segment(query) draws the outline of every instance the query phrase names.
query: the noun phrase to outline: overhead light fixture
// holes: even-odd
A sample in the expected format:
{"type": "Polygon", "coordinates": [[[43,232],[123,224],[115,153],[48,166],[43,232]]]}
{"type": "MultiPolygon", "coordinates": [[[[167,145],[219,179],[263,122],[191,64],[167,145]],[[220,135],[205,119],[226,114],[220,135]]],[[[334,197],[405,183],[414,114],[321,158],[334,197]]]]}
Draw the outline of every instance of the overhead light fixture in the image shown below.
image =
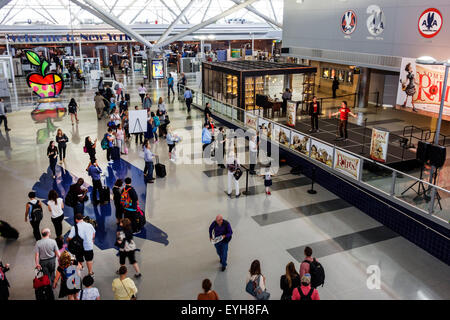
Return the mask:
{"type": "Polygon", "coordinates": [[[215,39],[215,35],[208,35],[207,38],[210,39],[210,40],[215,39]]]}
{"type": "Polygon", "coordinates": [[[416,59],[417,64],[418,63],[423,64],[434,64],[438,61],[436,59],[430,56],[423,56],[416,59]]]}
{"type": "Polygon", "coordinates": [[[295,2],[300,4],[304,2],[304,0],[295,0],[297,1],[295,2]]]}

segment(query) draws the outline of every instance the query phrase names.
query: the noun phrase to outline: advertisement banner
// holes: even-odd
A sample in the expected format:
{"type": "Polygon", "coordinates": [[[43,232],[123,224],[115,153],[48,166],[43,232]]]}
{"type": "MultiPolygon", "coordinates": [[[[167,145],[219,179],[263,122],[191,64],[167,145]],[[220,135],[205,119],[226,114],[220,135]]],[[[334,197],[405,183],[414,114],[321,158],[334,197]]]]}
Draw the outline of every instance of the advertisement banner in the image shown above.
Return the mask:
{"type": "Polygon", "coordinates": [[[290,141],[290,136],[291,130],[290,130],[287,128],[283,127],[279,127],[278,140],[279,143],[284,146],[289,147],[290,141]]]}
{"type": "Polygon", "coordinates": [[[152,60],[152,75],[153,79],[163,79],[164,77],[164,73],[163,60],[152,60]]]}
{"type": "Polygon", "coordinates": [[[389,137],[389,132],[383,129],[379,128],[374,128],[373,127],[372,132],[370,151],[370,158],[377,161],[382,162],[386,162],[389,137]]]}
{"type": "Polygon", "coordinates": [[[311,146],[311,153],[310,157],[316,160],[325,164],[331,168],[333,165],[332,161],[333,151],[333,147],[322,143],[316,140],[312,139],[311,146]]]}
{"type": "Polygon", "coordinates": [[[297,106],[296,102],[291,101],[287,101],[287,125],[290,126],[294,127],[296,122],[296,110],[297,106]]]}
{"type": "Polygon", "coordinates": [[[255,115],[250,112],[246,112],[245,115],[245,124],[246,126],[255,130],[257,130],[258,126],[258,119],[257,115],[255,115]]]}
{"type": "Polygon", "coordinates": [[[338,149],[335,149],[334,165],[334,169],[342,173],[355,179],[359,179],[360,169],[360,159],[348,153],[342,151],[338,149]]]}
{"type": "MultiPolygon", "coordinates": [[[[444,66],[434,65],[424,65],[415,62],[415,59],[407,58],[403,58],[400,71],[400,79],[397,96],[397,105],[409,108],[413,108],[433,113],[439,114],[444,75],[444,66]]],[[[450,102],[449,98],[450,80],[447,85],[446,95],[444,101],[444,106],[443,115],[450,116],[450,102]]]]}
{"type": "Polygon", "coordinates": [[[310,146],[310,141],[309,137],[293,131],[291,133],[291,139],[290,148],[296,151],[309,156],[310,146]]]}

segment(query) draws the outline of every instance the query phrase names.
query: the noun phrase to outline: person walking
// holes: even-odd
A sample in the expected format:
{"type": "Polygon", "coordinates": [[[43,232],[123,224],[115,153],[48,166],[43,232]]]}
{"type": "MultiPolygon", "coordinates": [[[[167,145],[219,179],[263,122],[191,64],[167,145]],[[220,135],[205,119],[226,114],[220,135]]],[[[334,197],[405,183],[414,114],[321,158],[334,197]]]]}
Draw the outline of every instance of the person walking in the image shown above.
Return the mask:
{"type": "Polygon", "coordinates": [[[147,90],[144,85],[145,84],[141,83],[139,88],[138,89],[139,97],[140,95],[142,106],[144,103],[144,99],[147,92],[147,90]]]}
{"type": "Polygon", "coordinates": [[[166,114],[166,109],[165,104],[162,97],[160,97],[158,101],[158,108],[159,112],[163,115],[166,114]]]}
{"type": "Polygon", "coordinates": [[[318,124],[319,116],[321,113],[321,106],[319,102],[317,101],[317,97],[315,96],[313,96],[313,100],[309,105],[309,114],[311,117],[311,130],[310,128],[309,132],[319,132],[318,124]]]}
{"type": "Polygon", "coordinates": [[[69,141],[68,137],[62,132],[62,129],[58,129],[57,131],[56,140],[58,147],[60,163],[61,164],[65,161],[66,153],[67,142],[69,141]]]}
{"type": "Polygon", "coordinates": [[[116,77],[114,69],[114,65],[111,59],[109,63],[109,68],[111,76],[112,79],[113,77],[115,81],[116,79],[116,77]]]}
{"type": "Polygon", "coordinates": [[[126,150],[125,139],[125,132],[123,128],[121,123],[119,123],[116,127],[116,136],[115,134],[116,139],[116,143],[119,148],[121,154],[126,154],[126,150]]]}
{"type": "MultiPolygon", "coordinates": [[[[136,245],[133,239],[133,234],[130,220],[126,218],[120,219],[120,226],[122,230],[117,232],[117,238],[116,242],[119,247],[119,262],[121,266],[125,266],[126,258],[128,258],[130,264],[132,264],[136,272],[135,276],[133,277],[137,278],[141,277],[141,272],[140,274],[139,266],[135,258],[136,245]]],[[[119,274],[119,270],[117,270],[116,274],[119,274]]]]}
{"type": "Polygon", "coordinates": [[[5,301],[9,299],[9,289],[10,285],[9,282],[6,277],[5,273],[9,271],[10,269],[10,264],[5,264],[4,266],[2,261],[0,261],[0,301],[5,301]]]}
{"type": "Polygon", "coordinates": [[[209,154],[207,155],[205,155],[205,150],[212,142],[212,137],[210,132],[208,128],[208,124],[206,122],[202,130],[202,145],[203,157],[205,157],[209,158],[210,156],[211,151],[209,149],[209,154]]]}
{"type": "Polygon", "coordinates": [[[88,191],[85,187],[83,187],[84,182],[84,178],[78,178],[77,182],[75,184],[71,185],[68,192],[72,195],[73,203],[74,215],[78,214],[76,213],[84,214],[84,202],[87,200],[86,195],[88,191]]]}
{"type": "Polygon", "coordinates": [[[254,260],[251,264],[246,280],[246,284],[247,284],[251,281],[252,282],[256,282],[260,289],[265,293],[265,297],[261,300],[267,300],[271,296],[270,295],[266,290],[266,279],[265,277],[261,272],[260,260],[254,260]]]}
{"type": "Polygon", "coordinates": [[[60,257],[59,249],[55,240],[50,238],[51,234],[50,229],[46,228],[42,230],[42,238],[36,242],[34,251],[35,253],[35,264],[36,268],[43,271],[43,273],[49,277],[51,283],[53,283],[55,278],[56,262],[56,258],[60,257]]]}
{"type": "Polygon", "coordinates": [[[101,175],[102,171],[97,162],[96,160],[94,163],[90,162],[86,170],[87,171],[89,176],[91,176],[92,180],[92,202],[94,206],[98,205],[100,203],[102,187],[101,179],[101,175]],[[98,194],[98,199],[97,196],[97,192],[98,194]]]}
{"type": "Polygon", "coordinates": [[[257,163],[258,148],[257,147],[257,137],[256,135],[252,135],[249,141],[250,168],[249,172],[251,175],[255,175],[256,174],[255,167],[257,163]]]}
{"type": "Polygon", "coordinates": [[[286,115],[287,109],[287,101],[291,100],[292,98],[292,94],[289,88],[286,88],[282,95],[282,114],[285,115],[286,115]]]}
{"type": "Polygon", "coordinates": [[[150,150],[151,146],[149,140],[146,140],[146,142],[144,145],[144,157],[145,165],[143,173],[144,173],[145,181],[150,183],[154,183],[153,172],[154,167],[153,160],[154,155],[150,150]]]}
{"type": "Polygon", "coordinates": [[[91,139],[88,135],[85,139],[85,144],[84,148],[86,152],[87,153],[88,153],[90,158],[90,162],[93,163],[96,161],[96,156],[95,158],[96,152],[96,147],[97,139],[93,140],[95,141],[93,143],[91,139]]]}
{"type": "Polygon", "coordinates": [[[301,277],[301,286],[298,287],[293,290],[292,299],[293,300],[320,300],[320,297],[317,289],[311,287],[310,283],[311,281],[311,277],[309,273],[307,273],[301,277]]]}
{"type": "Polygon", "coordinates": [[[99,93],[103,96],[104,96],[105,92],[104,82],[103,81],[103,77],[100,77],[99,80],[97,88],[98,88],[99,93]]]}
{"type": "Polygon", "coordinates": [[[47,149],[47,156],[49,159],[49,165],[53,175],[53,179],[57,178],[56,177],[56,167],[58,156],[58,149],[55,145],[55,142],[51,140],[47,149]]]}
{"type": "Polygon", "coordinates": [[[6,108],[5,106],[2,98],[0,98],[0,127],[3,121],[4,123],[5,131],[11,131],[11,129],[9,128],[7,123],[6,108]]]}
{"type": "Polygon", "coordinates": [[[102,116],[103,118],[104,108],[104,98],[99,91],[97,91],[94,98],[95,106],[96,111],[98,120],[101,120],[102,116]]]}
{"type": "Polygon", "coordinates": [[[335,98],[336,98],[336,92],[338,88],[339,90],[339,82],[336,76],[335,76],[333,81],[332,84],[332,93],[333,93],[332,97],[335,98]]]}
{"type": "Polygon", "coordinates": [[[72,124],[73,125],[74,123],[74,119],[72,118],[76,118],[75,119],[78,124],[79,122],[77,115],[78,110],[78,106],[74,98],[71,98],[71,99],[68,105],[68,112],[69,112],[72,124]]]}
{"type": "Polygon", "coordinates": [[[123,112],[128,110],[128,101],[124,98],[126,97],[122,97],[119,103],[119,110],[120,114],[123,114],[123,112]]]}
{"type": "Polygon", "coordinates": [[[152,105],[152,101],[148,93],[147,93],[144,98],[143,101],[143,108],[148,110],[149,109],[150,109],[152,105]]]}
{"type": "Polygon", "coordinates": [[[226,136],[224,127],[219,127],[219,131],[217,141],[217,147],[215,153],[215,158],[220,168],[225,168],[225,159],[226,153],[225,155],[226,136]]]}
{"type": "Polygon", "coordinates": [[[110,116],[110,121],[114,123],[114,128],[112,129],[116,129],[119,124],[121,124],[122,121],[119,108],[115,107],[113,110],[113,112],[110,116]]]}
{"type": "Polygon", "coordinates": [[[169,75],[167,82],[168,88],[168,96],[170,99],[170,91],[172,91],[172,94],[175,95],[173,87],[174,85],[174,80],[170,72],[169,75]]]}
{"type": "Polygon", "coordinates": [[[121,199],[123,180],[121,179],[117,179],[114,185],[112,190],[113,194],[113,200],[115,209],[116,223],[118,226],[120,222],[120,221],[123,217],[123,208],[121,204],[121,199]]]}
{"type": "Polygon", "coordinates": [[[115,91],[117,100],[118,102],[120,98],[124,98],[123,93],[123,84],[119,81],[118,81],[115,86],[114,88],[116,92],[115,91]]]}
{"type": "Polygon", "coordinates": [[[136,218],[138,202],[138,197],[135,189],[131,186],[132,180],[129,176],[124,180],[125,186],[122,191],[121,198],[121,204],[124,210],[124,217],[129,219],[131,222],[133,233],[138,231],[138,228],[136,224],[136,218]]]}
{"type": "Polygon", "coordinates": [[[235,172],[239,169],[240,171],[240,166],[237,157],[237,151],[235,147],[233,152],[230,147],[229,150],[227,157],[228,180],[228,190],[227,194],[231,199],[232,189],[232,183],[234,180],[236,198],[240,197],[239,180],[234,176],[235,172]]]}
{"type": "Polygon", "coordinates": [[[191,90],[188,88],[187,87],[184,93],[184,96],[188,113],[190,113],[191,109],[191,105],[193,100],[193,96],[191,90]]]}
{"type": "Polygon", "coordinates": [[[127,277],[127,270],[126,266],[121,266],[119,269],[119,278],[114,279],[112,283],[112,290],[114,294],[114,300],[136,300],[136,295],[138,291],[135,284],[133,280],[127,277]]]}
{"type": "Polygon", "coordinates": [[[331,114],[332,116],[339,115],[340,123],[339,121],[339,126],[340,140],[346,141],[348,137],[347,126],[348,121],[348,117],[349,113],[352,117],[356,118],[357,116],[351,112],[349,108],[347,106],[347,102],[342,100],[341,107],[338,112],[331,114]]]}
{"type": "Polygon", "coordinates": [[[271,195],[270,188],[272,185],[272,176],[274,175],[276,175],[272,173],[270,167],[266,167],[265,170],[264,174],[261,174],[261,176],[264,176],[264,183],[266,195],[271,195]]]}
{"type": "Polygon", "coordinates": [[[169,150],[169,160],[172,161],[176,161],[176,158],[174,150],[175,148],[175,143],[177,142],[178,138],[173,132],[171,125],[168,125],[167,127],[167,131],[166,140],[169,150]]]}
{"type": "Polygon", "coordinates": [[[209,235],[210,241],[214,242],[214,244],[217,253],[220,259],[220,262],[222,266],[222,271],[225,271],[227,266],[227,259],[229,242],[231,241],[233,231],[232,230],[231,225],[227,220],[223,219],[223,215],[219,214],[209,227],[209,235]]]}
{"type": "Polygon", "coordinates": [[[203,293],[199,293],[197,299],[198,300],[219,300],[219,297],[215,290],[211,290],[212,284],[210,280],[209,279],[205,279],[202,281],[202,285],[203,293]]]}
{"type": "Polygon", "coordinates": [[[62,234],[62,223],[64,219],[64,204],[63,199],[59,197],[57,191],[55,190],[50,190],[48,194],[48,201],[47,203],[48,209],[51,214],[51,220],[53,225],[54,225],[56,237],[60,237],[62,234]]]}
{"type": "Polygon", "coordinates": [[[79,278],[79,271],[73,266],[71,254],[67,251],[65,251],[59,256],[58,266],[56,270],[56,274],[55,278],[53,282],[53,288],[55,290],[60,279],[61,281],[59,295],[58,297],[61,298],[68,297],[68,300],[75,300],[76,295],[79,290],[79,282],[74,278],[79,278]]]}
{"type": "Polygon", "coordinates": [[[100,295],[98,289],[92,286],[94,283],[94,278],[90,275],[86,275],[85,277],[84,275],[82,282],[83,288],[79,291],[77,292],[75,301],[76,300],[100,300],[100,295]]]}
{"type": "Polygon", "coordinates": [[[153,126],[153,122],[154,122],[153,118],[151,115],[151,113],[149,109],[147,112],[147,129],[145,133],[144,132],[144,136],[146,140],[150,140],[154,138],[153,126]]]}
{"type": "MultiPolygon", "coordinates": [[[[81,213],[77,213],[74,218],[78,230],[78,234],[83,240],[83,251],[76,254],[76,259],[80,267],[81,267],[86,258],[86,263],[88,270],[89,275],[93,275],[93,260],[94,256],[93,247],[95,236],[95,230],[91,223],[87,223],[83,220],[83,216],[81,213]]],[[[67,242],[69,243],[71,239],[76,235],[75,227],[73,225],[67,238],[67,242]]]]}
{"type": "Polygon", "coordinates": [[[280,277],[280,288],[283,292],[281,296],[281,300],[292,300],[292,295],[294,288],[296,288],[300,286],[300,277],[298,273],[295,268],[295,266],[293,262],[289,262],[286,266],[286,273],[280,277]]]}

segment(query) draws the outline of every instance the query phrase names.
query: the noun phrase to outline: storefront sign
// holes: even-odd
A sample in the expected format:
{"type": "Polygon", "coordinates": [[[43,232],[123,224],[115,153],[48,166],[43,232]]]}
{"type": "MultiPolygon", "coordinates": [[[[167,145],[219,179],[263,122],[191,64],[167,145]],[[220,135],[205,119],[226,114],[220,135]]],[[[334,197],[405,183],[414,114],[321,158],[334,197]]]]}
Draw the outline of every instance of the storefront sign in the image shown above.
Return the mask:
{"type": "Polygon", "coordinates": [[[359,179],[360,159],[348,153],[342,151],[338,149],[335,149],[334,165],[334,169],[342,173],[355,179],[359,179]]]}
{"type": "Polygon", "coordinates": [[[292,131],[291,135],[291,139],[290,148],[296,151],[306,155],[309,155],[310,147],[310,141],[309,137],[296,132],[292,131]]]}
{"type": "Polygon", "coordinates": [[[311,158],[316,160],[325,164],[331,168],[333,165],[332,159],[333,153],[333,147],[330,146],[313,139],[312,138],[311,147],[311,151],[310,156],[311,158]]]}
{"type": "Polygon", "coordinates": [[[9,42],[16,43],[44,43],[67,42],[77,42],[81,40],[81,42],[103,42],[132,41],[132,38],[125,34],[112,34],[108,33],[104,34],[80,34],[76,35],[67,33],[69,34],[63,35],[32,35],[28,34],[20,35],[8,35],[7,37],[9,42]]]}
{"type": "Polygon", "coordinates": [[[296,122],[296,112],[297,106],[296,102],[291,101],[287,101],[287,125],[290,126],[294,127],[296,122]]]}
{"type": "Polygon", "coordinates": [[[257,130],[258,124],[258,119],[257,115],[255,115],[250,112],[246,112],[245,115],[245,124],[246,126],[255,130],[257,130]]]}
{"type": "Polygon", "coordinates": [[[163,60],[152,60],[152,75],[153,79],[163,79],[164,77],[164,73],[163,60]]]}
{"type": "Polygon", "coordinates": [[[351,10],[347,10],[342,17],[341,22],[341,29],[344,34],[349,35],[353,33],[356,29],[357,23],[357,18],[355,12],[351,10]]]}
{"type": "Polygon", "coordinates": [[[389,137],[389,132],[379,128],[372,128],[372,133],[370,151],[370,158],[377,161],[382,162],[386,162],[389,137]]]}
{"type": "MultiPolygon", "coordinates": [[[[383,33],[385,26],[385,16],[383,10],[377,5],[371,5],[367,7],[366,13],[369,15],[366,22],[367,28],[369,32],[372,36],[375,36],[377,40],[381,40],[383,39],[378,37],[383,33]]],[[[373,37],[368,37],[368,39],[373,39],[373,37]]]]}
{"type": "Polygon", "coordinates": [[[427,38],[431,38],[437,35],[442,28],[443,20],[442,16],[439,10],[434,8],[429,8],[422,13],[419,18],[418,23],[418,28],[419,32],[423,37],[427,38]]]}
{"type": "Polygon", "coordinates": [[[231,58],[240,58],[241,56],[241,50],[239,49],[231,49],[231,58]]]}
{"type": "MultiPolygon", "coordinates": [[[[438,114],[439,112],[443,83],[445,69],[444,66],[434,65],[424,65],[416,63],[415,59],[407,58],[403,58],[400,71],[400,79],[397,96],[397,105],[403,106],[411,108],[413,103],[415,108],[421,110],[438,114]],[[410,73],[414,76],[412,80],[410,75],[408,79],[408,72],[405,70],[409,63],[412,72],[410,73]]],[[[449,96],[450,82],[448,84],[444,101],[444,106],[443,115],[450,116],[450,105],[449,96]]]]}

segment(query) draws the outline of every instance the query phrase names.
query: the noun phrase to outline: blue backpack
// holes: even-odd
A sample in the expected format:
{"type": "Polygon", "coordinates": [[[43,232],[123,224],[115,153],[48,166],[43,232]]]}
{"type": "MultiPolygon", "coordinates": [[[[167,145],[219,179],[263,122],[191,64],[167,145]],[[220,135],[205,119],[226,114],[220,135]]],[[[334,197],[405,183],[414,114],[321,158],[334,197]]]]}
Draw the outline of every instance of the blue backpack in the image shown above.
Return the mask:
{"type": "Polygon", "coordinates": [[[154,118],[153,116],[154,122],[156,127],[160,126],[160,122],[159,117],[155,116],[154,118]]]}

